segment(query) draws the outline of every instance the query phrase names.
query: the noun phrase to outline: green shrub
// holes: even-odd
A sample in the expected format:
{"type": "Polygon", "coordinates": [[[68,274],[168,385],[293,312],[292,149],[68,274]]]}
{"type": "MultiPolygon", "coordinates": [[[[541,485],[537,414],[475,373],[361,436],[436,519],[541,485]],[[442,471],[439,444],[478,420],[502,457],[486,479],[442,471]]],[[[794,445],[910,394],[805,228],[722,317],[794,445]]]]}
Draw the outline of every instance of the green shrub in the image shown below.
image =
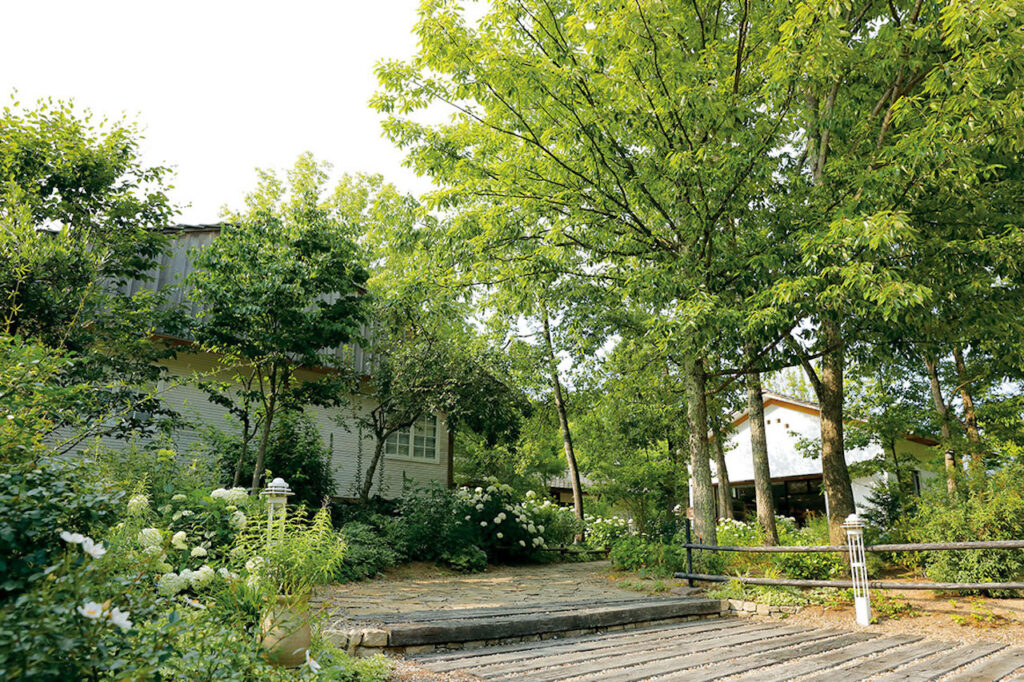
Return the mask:
{"type": "Polygon", "coordinates": [[[602,517],[589,515],[585,515],[586,543],[590,549],[608,549],[619,539],[633,533],[627,520],[617,516],[602,517]]]}
{"type": "MultiPolygon", "coordinates": [[[[324,443],[318,426],[313,419],[300,410],[290,410],[281,413],[275,418],[268,443],[265,462],[267,470],[265,476],[268,481],[274,476],[283,478],[295,493],[289,500],[289,504],[304,504],[313,509],[318,509],[336,492],[331,467],[331,455],[324,443]]],[[[215,438],[214,445],[221,454],[221,467],[223,480],[230,482],[233,478],[239,450],[238,438],[222,435],[215,438]]],[[[250,444],[243,465],[243,485],[248,485],[254,468],[257,448],[255,441],[250,444]]]]}
{"type": "Polygon", "coordinates": [[[487,566],[488,558],[486,552],[480,548],[474,545],[467,545],[440,556],[440,563],[448,566],[454,570],[466,573],[479,572],[485,570],[487,566]]]}
{"type": "Polygon", "coordinates": [[[334,579],[340,582],[346,582],[362,580],[376,576],[384,569],[396,565],[399,560],[399,555],[389,544],[386,538],[370,525],[353,521],[342,528],[341,535],[346,547],[345,554],[341,565],[335,573],[334,579]]]}
{"type": "Polygon", "coordinates": [[[113,522],[122,508],[123,492],[98,479],[84,463],[44,460],[32,469],[22,468],[0,474],[0,603],[21,593],[34,580],[43,576],[43,571],[65,552],[65,543],[57,536],[60,530],[83,533],[97,533],[113,522]]]}
{"type": "MultiPolygon", "coordinates": [[[[679,545],[651,541],[639,536],[627,536],[621,538],[612,545],[609,555],[613,568],[624,571],[639,572],[646,575],[667,576],[686,570],[686,551],[679,545]]],[[[701,565],[697,557],[703,554],[712,555],[712,553],[695,552],[695,571],[700,572],[701,565]]],[[[714,561],[701,556],[702,559],[714,561]]]]}
{"type": "Polygon", "coordinates": [[[439,486],[428,486],[407,491],[398,504],[398,511],[401,521],[397,542],[399,552],[409,560],[434,561],[445,564],[447,557],[457,556],[465,547],[478,545],[478,534],[468,519],[463,518],[467,515],[463,501],[452,491],[439,486]]]}
{"type": "MultiPolygon", "coordinates": [[[[979,481],[965,497],[957,496],[950,500],[944,489],[928,490],[918,506],[918,511],[906,523],[906,533],[915,542],[939,542],[1024,539],[1024,488],[1020,482],[1024,474],[1024,467],[1014,464],[979,481]]],[[[922,554],[927,577],[940,582],[989,582],[1018,581],[1024,578],[1024,550],[971,550],[930,552],[922,554]]]]}

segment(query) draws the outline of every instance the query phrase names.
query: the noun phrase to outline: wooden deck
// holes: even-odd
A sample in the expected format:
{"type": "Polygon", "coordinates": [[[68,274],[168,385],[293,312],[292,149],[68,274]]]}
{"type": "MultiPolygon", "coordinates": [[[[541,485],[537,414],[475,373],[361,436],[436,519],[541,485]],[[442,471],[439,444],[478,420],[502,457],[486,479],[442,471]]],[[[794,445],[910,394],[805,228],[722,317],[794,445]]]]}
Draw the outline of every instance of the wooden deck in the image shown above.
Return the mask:
{"type": "Polygon", "coordinates": [[[629,631],[410,657],[419,665],[436,672],[460,671],[488,679],[591,682],[638,682],[646,680],[685,680],[689,682],[727,678],[741,680],[813,680],[823,682],[843,682],[856,680],[919,681],[940,679],[982,681],[1024,678],[1024,648],[1001,645],[958,644],[907,636],[884,636],[867,631],[848,632],[797,627],[729,618],[708,620],[629,631]]]}

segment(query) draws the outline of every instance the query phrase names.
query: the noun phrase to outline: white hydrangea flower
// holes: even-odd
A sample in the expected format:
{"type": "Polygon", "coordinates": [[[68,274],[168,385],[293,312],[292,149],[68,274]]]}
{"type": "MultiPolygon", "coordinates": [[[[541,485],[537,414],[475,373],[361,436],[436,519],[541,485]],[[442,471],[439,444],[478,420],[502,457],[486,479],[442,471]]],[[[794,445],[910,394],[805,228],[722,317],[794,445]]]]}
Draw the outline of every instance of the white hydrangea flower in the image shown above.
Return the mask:
{"type": "Polygon", "coordinates": [[[471,519],[471,515],[467,515],[464,517],[465,521],[470,521],[471,519]]]}
{"type": "Polygon", "coordinates": [[[150,502],[148,497],[144,494],[139,494],[130,498],[127,504],[127,509],[129,514],[137,516],[142,515],[150,509],[150,502]]]}
{"type": "Polygon", "coordinates": [[[205,564],[196,571],[190,573],[189,580],[191,587],[195,589],[199,589],[210,583],[216,575],[215,571],[208,565],[205,564]]]}
{"type": "Polygon", "coordinates": [[[542,534],[545,530],[545,526],[543,525],[538,525],[537,528],[538,532],[542,534]]]}
{"type": "Polygon", "coordinates": [[[161,576],[157,583],[157,587],[158,593],[164,596],[172,596],[180,592],[188,587],[189,582],[187,578],[172,571],[161,576]]]}
{"type": "Polygon", "coordinates": [[[532,523],[531,522],[527,528],[528,532],[532,535],[536,534],[537,530],[536,526],[532,523]]]}
{"type": "Polygon", "coordinates": [[[536,494],[534,490],[531,490],[527,491],[525,496],[527,499],[531,499],[535,498],[536,494]]]}
{"type": "Polygon", "coordinates": [[[245,528],[247,524],[247,518],[244,512],[240,511],[234,511],[229,520],[229,524],[238,531],[245,528]]]}
{"type": "Polygon", "coordinates": [[[264,559],[260,556],[256,556],[246,561],[245,565],[245,569],[250,573],[255,573],[259,571],[264,563],[264,559]]]}
{"type": "Polygon", "coordinates": [[[172,536],[171,543],[172,547],[179,550],[185,550],[189,548],[186,543],[187,535],[184,531],[178,531],[172,536]]]}
{"type": "Polygon", "coordinates": [[[113,607],[107,616],[112,623],[124,631],[130,630],[133,624],[129,617],[130,612],[126,611],[122,612],[118,607],[113,607]]]}
{"type": "Polygon", "coordinates": [[[480,525],[481,527],[485,527],[488,525],[487,522],[488,521],[480,521],[480,525]]]}
{"type": "Polygon", "coordinates": [[[174,502],[180,502],[185,501],[187,500],[187,496],[183,494],[179,493],[172,496],[171,500],[174,502]]]}
{"type": "Polygon", "coordinates": [[[208,554],[207,550],[201,546],[196,546],[190,551],[190,556],[194,558],[199,558],[207,556],[208,554]]]}
{"type": "Polygon", "coordinates": [[[155,566],[156,570],[163,574],[169,573],[173,571],[173,568],[170,563],[162,562],[155,566]]]}
{"type": "Polygon", "coordinates": [[[479,504],[477,504],[475,508],[476,508],[477,511],[483,511],[484,507],[485,506],[481,503],[479,504]]]}
{"type": "Polygon", "coordinates": [[[520,546],[525,547],[526,545],[525,541],[523,540],[519,540],[519,542],[520,546]]]}
{"type": "Polygon", "coordinates": [[[481,494],[483,491],[484,490],[480,487],[476,487],[475,490],[475,491],[477,494],[481,494]]]}
{"type": "Polygon", "coordinates": [[[504,534],[502,532],[498,532],[497,534],[497,538],[499,539],[503,539],[504,538],[504,534]]]}

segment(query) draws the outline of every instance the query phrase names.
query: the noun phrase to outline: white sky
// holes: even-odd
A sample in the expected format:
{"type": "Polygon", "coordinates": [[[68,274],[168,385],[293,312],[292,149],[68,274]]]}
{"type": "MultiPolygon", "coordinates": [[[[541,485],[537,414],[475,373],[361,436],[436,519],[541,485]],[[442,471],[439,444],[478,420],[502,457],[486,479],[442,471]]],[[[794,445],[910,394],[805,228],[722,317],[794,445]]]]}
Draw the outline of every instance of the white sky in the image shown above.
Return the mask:
{"type": "Polygon", "coordinates": [[[143,158],[148,164],[163,163],[177,168],[171,198],[184,206],[180,221],[195,223],[216,221],[223,204],[238,208],[245,193],[255,185],[255,167],[286,169],[304,150],[334,164],[335,172],[379,172],[405,191],[422,192],[431,185],[401,166],[402,153],[382,137],[378,115],[366,105],[377,85],[372,69],[378,58],[409,58],[417,46],[412,32],[419,0],[292,0],[286,3],[182,0],[173,3],[115,0],[65,1],[9,0],[3,6],[4,37],[0,42],[0,94],[5,105],[14,88],[25,107],[41,97],[73,98],[78,106],[115,119],[124,112],[144,126],[143,158]]]}

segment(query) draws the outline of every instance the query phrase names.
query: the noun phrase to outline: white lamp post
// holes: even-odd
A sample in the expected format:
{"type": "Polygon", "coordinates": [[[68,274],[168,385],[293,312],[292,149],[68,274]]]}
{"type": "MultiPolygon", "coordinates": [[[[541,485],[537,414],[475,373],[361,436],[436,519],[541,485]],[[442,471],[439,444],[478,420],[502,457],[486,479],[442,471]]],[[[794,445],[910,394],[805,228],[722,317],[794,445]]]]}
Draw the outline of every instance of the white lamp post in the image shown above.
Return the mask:
{"type": "Polygon", "coordinates": [[[285,520],[286,514],[287,497],[293,494],[288,485],[282,478],[278,477],[270,482],[263,491],[259,495],[266,500],[268,511],[268,540],[272,535],[272,530],[275,523],[281,523],[285,520]]]}
{"type": "Polygon", "coordinates": [[[866,626],[870,624],[870,609],[866,560],[863,538],[864,524],[856,514],[850,514],[843,525],[847,534],[850,568],[853,585],[856,621],[860,626],[866,626]]]}

